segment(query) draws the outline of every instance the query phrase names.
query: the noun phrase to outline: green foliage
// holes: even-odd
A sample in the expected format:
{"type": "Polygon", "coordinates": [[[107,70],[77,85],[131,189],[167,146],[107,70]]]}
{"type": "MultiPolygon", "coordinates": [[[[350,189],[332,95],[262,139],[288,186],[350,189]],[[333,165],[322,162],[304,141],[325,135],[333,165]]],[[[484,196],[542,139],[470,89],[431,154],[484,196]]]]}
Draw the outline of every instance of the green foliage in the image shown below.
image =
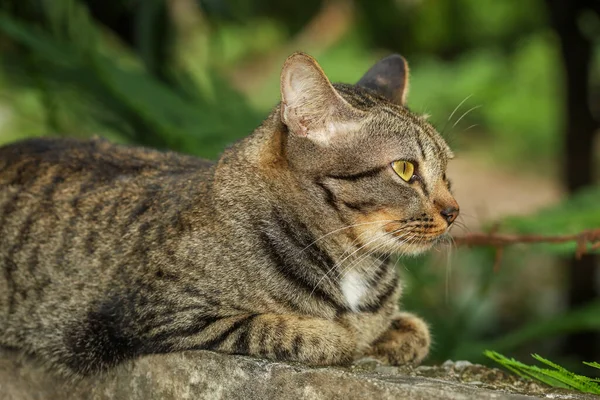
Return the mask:
{"type": "Polygon", "coordinates": [[[251,1],[243,0],[197,0],[198,4],[202,7],[203,11],[214,20],[221,20],[234,21],[240,23],[244,23],[249,20],[255,19],[266,18],[283,21],[291,33],[296,33],[303,28],[310,19],[319,9],[322,6],[323,0],[306,0],[301,2],[272,0],[251,1]]]}
{"type": "Polygon", "coordinates": [[[215,30],[211,41],[211,45],[213,52],[223,66],[233,65],[244,60],[267,52],[271,49],[282,45],[286,37],[285,32],[285,28],[282,24],[275,20],[265,19],[261,19],[245,21],[243,24],[229,24],[223,23],[219,24],[219,29],[215,30]],[[244,40],[244,38],[253,38],[252,41],[244,40]]]}
{"type": "MultiPolygon", "coordinates": [[[[576,390],[585,393],[600,394],[600,379],[592,378],[576,374],[536,354],[532,354],[533,358],[550,367],[551,368],[541,368],[524,364],[511,358],[510,359],[494,351],[485,350],[485,355],[519,376],[529,379],[534,379],[554,387],[576,390]]],[[[596,363],[585,362],[586,365],[596,368],[600,368],[600,364],[596,363]]]]}
{"type": "Polygon", "coordinates": [[[452,57],[471,49],[489,49],[490,45],[503,50],[512,48],[520,38],[540,28],[544,23],[543,15],[540,11],[544,4],[539,0],[522,2],[517,6],[513,3],[490,0],[439,0],[405,1],[383,0],[375,2],[367,0],[357,0],[365,35],[380,46],[411,55],[413,54],[434,53],[452,57]]]}
{"type": "Polygon", "coordinates": [[[209,71],[211,92],[200,90],[193,80],[183,71],[173,70],[171,77],[174,84],[168,85],[153,76],[143,68],[144,62],[134,54],[116,51],[110,47],[94,22],[78,2],[77,1],[46,2],[45,15],[53,29],[45,30],[37,29],[6,14],[0,14],[0,30],[25,48],[26,52],[13,52],[4,64],[25,83],[38,87],[50,97],[47,112],[53,113],[51,128],[76,136],[81,135],[79,124],[63,124],[58,113],[64,113],[77,122],[89,120],[88,128],[100,126],[125,140],[209,157],[213,157],[229,142],[248,133],[260,120],[256,113],[248,106],[244,98],[233,90],[213,71],[209,71]]]}

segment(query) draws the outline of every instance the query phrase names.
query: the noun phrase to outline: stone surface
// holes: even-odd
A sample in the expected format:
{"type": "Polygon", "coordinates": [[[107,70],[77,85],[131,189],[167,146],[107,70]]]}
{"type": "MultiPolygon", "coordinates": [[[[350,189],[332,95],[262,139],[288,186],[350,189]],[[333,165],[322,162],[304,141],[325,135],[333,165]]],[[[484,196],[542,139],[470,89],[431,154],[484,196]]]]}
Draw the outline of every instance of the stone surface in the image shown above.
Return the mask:
{"type": "Polygon", "coordinates": [[[417,368],[384,366],[374,359],[363,359],[350,368],[310,368],[305,366],[271,362],[245,357],[236,357],[203,351],[149,356],[119,367],[104,375],[75,382],[53,375],[32,360],[24,359],[12,351],[0,350],[0,400],[87,399],[135,400],[172,399],[272,399],[285,400],[314,399],[496,399],[529,399],[534,398],[593,399],[598,397],[568,391],[544,388],[534,383],[523,381],[496,370],[465,362],[447,362],[438,367],[421,367],[417,368]]]}

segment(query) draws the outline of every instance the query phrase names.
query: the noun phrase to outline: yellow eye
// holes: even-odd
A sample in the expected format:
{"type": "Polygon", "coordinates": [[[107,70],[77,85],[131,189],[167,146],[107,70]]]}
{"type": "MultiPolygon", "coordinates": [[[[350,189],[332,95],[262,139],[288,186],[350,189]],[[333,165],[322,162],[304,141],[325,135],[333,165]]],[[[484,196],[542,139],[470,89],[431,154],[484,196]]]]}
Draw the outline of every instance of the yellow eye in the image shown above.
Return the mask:
{"type": "Polygon", "coordinates": [[[409,182],[414,174],[414,166],[411,162],[405,161],[395,161],[392,163],[392,167],[394,170],[404,181],[409,182]]]}

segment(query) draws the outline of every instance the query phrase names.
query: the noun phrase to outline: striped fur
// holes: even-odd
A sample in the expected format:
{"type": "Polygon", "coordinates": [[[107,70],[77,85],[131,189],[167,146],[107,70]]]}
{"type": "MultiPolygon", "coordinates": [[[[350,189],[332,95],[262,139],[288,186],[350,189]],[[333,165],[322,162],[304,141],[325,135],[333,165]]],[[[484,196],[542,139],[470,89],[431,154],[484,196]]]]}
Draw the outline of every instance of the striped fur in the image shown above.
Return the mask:
{"type": "MultiPolygon", "coordinates": [[[[322,105],[302,103],[314,113],[343,106],[346,110],[305,122],[301,110],[290,109],[282,121],[286,98],[253,134],[225,150],[216,163],[174,153],[111,144],[106,140],[33,139],[0,147],[0,345],[21,349],[62,373],[77,376],[94,373],[146,354],[201,349],[323,365],[346,363],[367,353],[395,364],[420,362],[427,353],[430,338],[426,325],[417,317],[398,311],[400,287],[390,254],[415,253],[429,249],[449,227],[439,211],[453,202],[444,173],[450,150],[428,122],[379,94],[376,88],[342,84],[331,86],[313,58],[296,53],[286,64],[283,74],[313,78],[305,85],[292,85],[285,95],[295,96],[294,90],[320,90],[322,105]],[[421,179],[410,185],[400,180],[388,165],[399,158],[417,162],[421,179]],[[322,128],[333,134],[324,141],[314,135],[322,128]],[[351,115],[358,119],[349,122],[336,119],[351,115]],[[352,282],[341,287],[350,270],[352,282]],[[292,74],[301,67],[302,75],[292,74]]],[[[395,93],[393,99],[404,99],[405,93],[395,93]]]]}

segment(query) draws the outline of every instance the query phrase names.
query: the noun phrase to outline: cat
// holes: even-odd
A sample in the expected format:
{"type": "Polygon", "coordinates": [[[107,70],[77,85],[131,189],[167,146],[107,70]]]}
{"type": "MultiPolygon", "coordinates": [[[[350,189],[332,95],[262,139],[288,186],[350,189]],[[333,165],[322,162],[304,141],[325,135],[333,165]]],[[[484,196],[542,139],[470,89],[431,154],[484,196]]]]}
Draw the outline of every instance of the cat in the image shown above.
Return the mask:
{"type": "Polygon", "coordinates": [[[422,362],[431,343],[428,327],[418,316],[398,310],[401,287],[395,266],[388,261],[393,254],[416,254],[427,250],[445,236],[460,210],[450,191],[445,169],[453,154],[438,132],[422,117],[415,115],[405,106],[409,69],[403,57],[394,54],[375,64],[356,84],[331,84],[314,58],[299,52],[286,59],[281,74],[281,102],[252,134],[228,147],[215,163],[176,153],[113,144],[103,139],[86,140],[41,138],[22,141],[0,147],[0,345],[35,356],[54,371],[75,377],[103,372],[120,363],[147,354],[199,349],[318,365],[342,365],[366,355],[394,365],[422,362]]]}

